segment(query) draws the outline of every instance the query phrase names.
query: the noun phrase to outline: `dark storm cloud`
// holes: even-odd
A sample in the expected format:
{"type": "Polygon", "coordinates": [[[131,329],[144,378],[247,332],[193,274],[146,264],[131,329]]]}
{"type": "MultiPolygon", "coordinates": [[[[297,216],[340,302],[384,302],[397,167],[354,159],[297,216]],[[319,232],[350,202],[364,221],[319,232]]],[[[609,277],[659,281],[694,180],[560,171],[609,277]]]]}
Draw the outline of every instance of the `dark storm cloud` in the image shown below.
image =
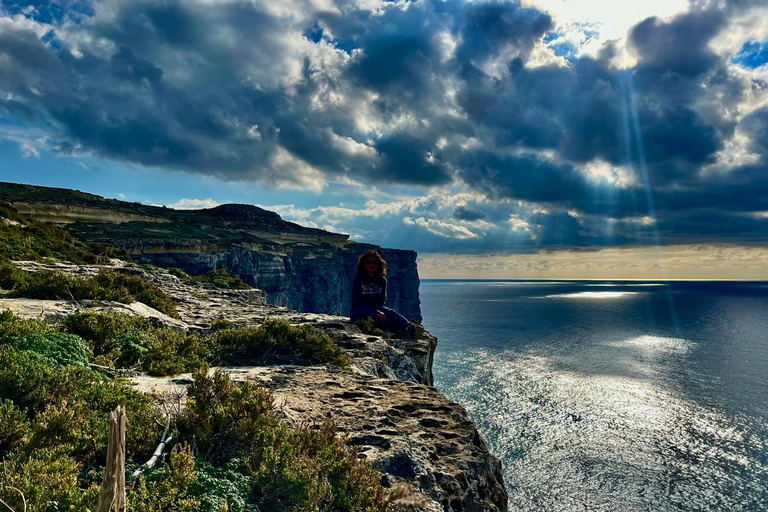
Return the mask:
{"type": "MultiPolygon", "coordinates": [[[[88,152],[122,161],[207,174],[224,179],[307,185],[307,180],[351,179],[359,182],[434,187],[459,182],[495,201],[521,201],[552,209],[546,218],[528,218],[539,234],[532,244],[577,245],[622,243],[647,236],[653,229],[630,219],[656,214],[660,233],[669,240],[706,235],[707,218],[712,218],[712,237],[724,237],[719,220],[731,220],[739,236],[753,240],[765,226],[754,213],[767,210],[765,169],[768,162],[768,116],[766,108],[738,117],[745,96],[761,94],[766,85],[733,72],[734,56],[717,53],[712,42],[730,27],[731,15],[747,16],[761,1],[692,2],[690,10],[670,19],[648,18],[631,29],[625,47],[610,41],[594,56],[581,55],[566,40],[543,62],[544,45],[558,38],[555,19],[536,9],[505,1],[422,0],[410,2],[383,2],[372,7],[350,0],[337,0],[320,8],[310,0],[292,2],[116,0],[109,2],[5,3],[0,13],[0,113],[42,128],[50,134],[51,145],[69,153],[88,152]],[[751,155],[748,163],[718,161],[737,131],[745,137],[751,155]],[[631,68],[616,64],[624,49],[637,59],[631,68]],[[594,166],[614,169],[616,175],[590,173],[594,166]]],[[[462,205],[444,220],[505,222],[462,205]]],[[[482,245],[479,236],[459,243],[482,245]]],[[[415,222],[408,230],[424,228],[415,222]]]]}
{"type": "Polygon", "coordinates": [[[454,219],[468,221],[474,221],[487,219],[490,216],[485,212],[463,206],[460,206],[455,209],[452,216],[454,219]]]}

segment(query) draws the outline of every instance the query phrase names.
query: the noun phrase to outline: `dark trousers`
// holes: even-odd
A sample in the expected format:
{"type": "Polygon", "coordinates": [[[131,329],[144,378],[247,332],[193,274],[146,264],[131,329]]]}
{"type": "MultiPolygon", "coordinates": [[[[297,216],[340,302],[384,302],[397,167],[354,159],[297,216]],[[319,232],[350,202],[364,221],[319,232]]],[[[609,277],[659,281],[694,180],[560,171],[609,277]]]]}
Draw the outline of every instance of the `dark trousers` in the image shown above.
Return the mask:
{"type": "Polygon", "coordinates": [[[354,321],[367,317],[372,318],[375,326],[382,329],[397,332],[405,329],[409,322],[406,318],[390,308],[384,307],[379,308],[386,316],[386,322],[382,322],[377,313],[376,309],[365,306],[362,306],[351,313],[351,320],[354,321]]]}

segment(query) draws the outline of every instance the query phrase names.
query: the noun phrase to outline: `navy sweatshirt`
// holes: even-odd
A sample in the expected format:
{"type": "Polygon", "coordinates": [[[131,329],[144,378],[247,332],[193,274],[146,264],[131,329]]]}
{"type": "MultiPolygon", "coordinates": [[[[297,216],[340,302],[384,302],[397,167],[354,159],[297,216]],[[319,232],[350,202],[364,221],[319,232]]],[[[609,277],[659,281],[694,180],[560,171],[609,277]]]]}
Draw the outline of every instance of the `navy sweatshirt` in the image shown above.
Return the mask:
{"type": "Polygon", "coordinates": [[[381,276],[376,276],[372,277],[366,274],[358,273],[353,279],[352,288],[351,310],[350,314],[359,308],[365,306],[377,310],[385,305],[387,294],[387,282],[385,277],[381,276]]]}

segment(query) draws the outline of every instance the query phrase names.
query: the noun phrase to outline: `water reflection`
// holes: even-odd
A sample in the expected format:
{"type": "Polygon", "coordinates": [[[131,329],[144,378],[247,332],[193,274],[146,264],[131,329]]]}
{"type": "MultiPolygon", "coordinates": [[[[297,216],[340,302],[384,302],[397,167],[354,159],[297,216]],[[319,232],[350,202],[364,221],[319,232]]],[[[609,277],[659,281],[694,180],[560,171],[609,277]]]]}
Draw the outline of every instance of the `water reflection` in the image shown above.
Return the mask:
{"type": "Polygon", "coordinates": [[[636,295],[640,292],[624,291],[585,291],[566,294],[557,294],[547,295],[543,297],[537,297],[540,298],[554,298],[577,299],[608,299],[617,298],[634,295],[636,295]]]}

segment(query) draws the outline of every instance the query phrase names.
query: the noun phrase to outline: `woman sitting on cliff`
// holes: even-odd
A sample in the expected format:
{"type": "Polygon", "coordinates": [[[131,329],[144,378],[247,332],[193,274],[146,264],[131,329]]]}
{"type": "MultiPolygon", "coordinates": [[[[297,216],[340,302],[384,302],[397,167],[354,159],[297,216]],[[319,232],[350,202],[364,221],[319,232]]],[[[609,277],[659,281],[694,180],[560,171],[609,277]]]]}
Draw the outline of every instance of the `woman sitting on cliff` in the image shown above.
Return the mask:
{"type": "Polygon", "coordinates": [[[356,267],[357,273],[353,280],[352,289],[352,301],[350,316],[353,322],[367,317],[372,319],[376,327],[395,332],[407,332],[413,337],[417,338],[425,331],[422,327],[409,321],[394,310],[385,306],[387,294],[386,262],[377,251],[372,250],[360,256],[356,267]]]}

